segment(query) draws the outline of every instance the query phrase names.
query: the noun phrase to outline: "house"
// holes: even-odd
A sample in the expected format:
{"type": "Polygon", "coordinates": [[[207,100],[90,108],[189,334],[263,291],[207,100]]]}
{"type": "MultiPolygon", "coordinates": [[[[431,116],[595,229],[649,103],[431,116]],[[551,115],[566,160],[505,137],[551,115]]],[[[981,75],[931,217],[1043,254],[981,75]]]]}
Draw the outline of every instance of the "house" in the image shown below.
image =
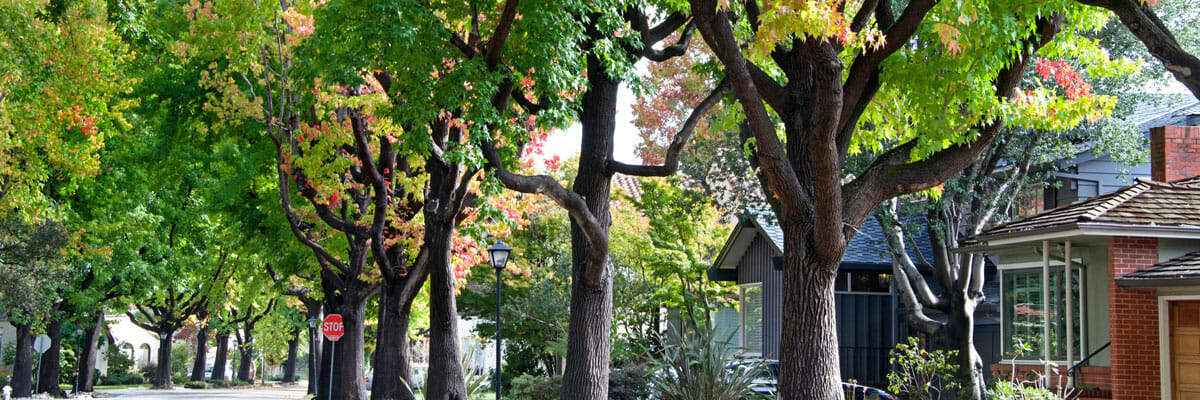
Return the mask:
{"type": "Polygon", "coordinates": [[[1169,126],[1151,129],[1151,179],[1142,179],[1115,191],[987,229],[974,239],[978,244],[963,250],[995,256],[1001,275],[1002,349],[1009,362],[991,367],[994,373],[1041,377],[1050,385],[1089,391],[1091,397],[1122,399],[1200,399],[1200,164],[1200,126],[1169,126]]]}
{"type": "MultiPolygon", "coordinates": [[[[844,380],[854,379],[862,383],[879,384],[886,382],[889,352],[897,342],[910,335],[901,302],[892,286],[892,262],[881,226],[873,219],[869,219],[851,241],[839,269],[835,285],[839,338],[839,356],[844,380]]],[[[737,282],[740,309],[720,309],[714,319],[718,337],[731,337],[746,357],[778,358],[782,317],[782,276],[783,234],[771,211],[759,211],[742,217],[707,272],[711,281],[737,282]]],[[[925,257],[932,255],[927,237],[918,237],[914,240],[925,257]]]]}

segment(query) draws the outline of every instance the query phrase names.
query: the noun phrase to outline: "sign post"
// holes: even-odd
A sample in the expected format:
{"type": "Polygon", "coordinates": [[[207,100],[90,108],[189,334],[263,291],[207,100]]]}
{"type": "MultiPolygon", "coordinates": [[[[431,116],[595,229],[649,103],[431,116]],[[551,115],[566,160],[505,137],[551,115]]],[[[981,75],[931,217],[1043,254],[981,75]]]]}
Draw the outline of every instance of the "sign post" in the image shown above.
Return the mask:
{"type": "Polygon", "coordinates": [[[322,333],[331,341],[330,364],[329,378],[328,387],[329,385],[327,400],[332,400],[332,390],[334,385],[332,381],[335,362],[336,343],[344,335],[344,325],[340,314],[329,314],[323,321],[321,325],[322,333]]]}
{"type": "Polygon", "coordinates": [[[51,344],[51,340],[47,335],[43,334],[36,338],[33,343],[33,348],[38,354],[37,377],[35,389],[35,395],[40,391],[40,366],[44,352],[48,350],[51,344]]]}

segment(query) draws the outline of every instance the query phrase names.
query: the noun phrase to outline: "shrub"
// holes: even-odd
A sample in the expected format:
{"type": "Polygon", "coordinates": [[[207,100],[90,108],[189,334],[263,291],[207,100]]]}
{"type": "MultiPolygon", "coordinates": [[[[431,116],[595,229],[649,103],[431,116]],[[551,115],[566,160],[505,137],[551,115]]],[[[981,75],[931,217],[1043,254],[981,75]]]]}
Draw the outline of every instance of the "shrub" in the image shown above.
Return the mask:
{"type": "Polygon", "coordinates": [[[12,373],[7,371],[0,371],[0,387],[7,386],[11,384],[11,377],[12,373]]]}
{"type": "Polygon", "coordinates": [[[186,343],[179,343],[171,347],[171,367],[172,375],[181,373],[186,374],[190,365],[191,351],[186,343]]]}
{"type": "Polygon", "coordinates": [[[189,381],[190,377],[182,372],[174,372],[172,375],[172,382],[175,384],[181,384],[189,381]]]}
{"type": "Polygon", "coordinates": [[[1061,397],[1043,388],[1002,380],[997,380],[993,388],[986,391],[985,398],[996,400],[1060,400],[1061,397]]]}
{"type": "Polygon", "coordinates": [[[144,377],[145,382],[157,382],[157,364],[151,363],[140,368],[138,371],[139,374],[144,377]]]}
{"type": "Polygon", "coordinates": [[[612,371],[609,376],[609,400],[639,400],[651,397],[651,393],[652,375],[639,365],[633,368],[621,369],[612,371]]]}
{"type": "Polygon", "coordinates": [[[216,379],[218,380],[211,380],[207,381],[211,387],[218,388],[229,388],[230,386],[229,382],[228,382],[224,380],[216,379]]]}
{"type": "Polygon", "coordinates": [[[201,381],[189,381],[184,383],[184,387],[191,389],[206,389],[210,386],[207,382],[201,381]]]}
{"type": "Polygon", "coordinates": [[[551,400],[558,399],[560,393],[562,376],[548,377],[532,375],[521,375],[512,379],[511,383],[511,387],[508,392],[508,397],[517,400],[551,400]]]}
{"type": "Polygon", "coordinates": [[[0,366],[6,365],[10,365],[14,364],[16,356],[16,343],[10,342],[5,344],[2,351],[0,355],[0,366]]]}
{"type": "Polygon", "coordinates": [[[129,372],[134,364],[132,358],[128,355],[120,351],[117,346],[113,345],[108,346],[106,355],[108,362],[108,369],[110,373],[114,373],[129,372]]]}
{"type": "Polygon", "coordinates": [[[231,381],[232,386],[247,386],[251,385],[251,382],[246,381],[238,379],[235,379],[231,381]]]}
{"type": "Polygon", "coordinates": [[[100,378],[100,385],[124,385],[141,384],[145,382],[144,378],[140,375],[124,372],[117,372],[100,378]]]}
{"type": "Polygon", "coordinates": [[[657,398],[664,400],[739,400],[760,396],[752,390],[755,379],[767,373],[762,363],[745,363],[735,368],[727,368],[727,363],[735,354],[735,349],[727,345],[728,340],[714,340],[714,329],[702,326],[687,337],[675,336],[671,343],[664,346],[658,358],[651,361],[655,377],[651,379],[651,387],[657,398]]]}
{"type": "Polygon", "coordinates": [[[890,360],[894,368],[888,374],[889,383],[888,390],[905,400],[928,400],[940,398],[944,390],[953,391],[959,387],[954,375],[958,368],[953,362],[953,358],[957,355],[957,351],[943,351],[939,350],[931,351],[923,349],[916,337],[909,337],[907,343],[898,343],[891,353],[890,360]]]}

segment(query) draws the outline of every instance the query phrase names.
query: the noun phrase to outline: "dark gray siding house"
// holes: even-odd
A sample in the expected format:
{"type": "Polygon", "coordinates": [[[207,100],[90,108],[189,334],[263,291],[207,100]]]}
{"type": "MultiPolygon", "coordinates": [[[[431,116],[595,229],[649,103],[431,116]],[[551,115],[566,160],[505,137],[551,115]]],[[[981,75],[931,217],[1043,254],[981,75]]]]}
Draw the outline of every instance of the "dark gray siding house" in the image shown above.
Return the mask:
{"type": "MultiPolygon", "coordinates": [[[[891,286],[892,263],[881,228],[874,219],[869,219],[851,242],[839,270],[835,285],[839,335],[839,353],[843,378],[874,384],[885,382],[888,369],[888,353],[896,343],[910,334],[899,299],[891,286]]],[[[739,288],[740,310],[724,310],[716,315],[718,334],[729,334],[747,356],[777,359],[780,351],[782,280],[781,262],[783,237],[772,213],[743,217],[733,231],[709,272],[710,280],[736,282],[739,288]]],[[[925,256],[931,256],[927,238],[915,238],[925,256]]]]}

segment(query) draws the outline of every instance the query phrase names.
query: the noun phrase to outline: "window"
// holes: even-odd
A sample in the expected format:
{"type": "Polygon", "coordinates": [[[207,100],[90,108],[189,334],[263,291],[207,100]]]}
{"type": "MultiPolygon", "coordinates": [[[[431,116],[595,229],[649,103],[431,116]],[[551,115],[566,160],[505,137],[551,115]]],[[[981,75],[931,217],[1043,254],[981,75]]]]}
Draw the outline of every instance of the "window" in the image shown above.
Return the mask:
{"type": "Polygon", "coordinates": [[[853,272],[839,272],[835,281],[835,291],[840,292],[863,293],[890,293],[891,279],[891,274],[887,273],[864,271],[855,271],[853,272]]]}
{"type": "MultiPolygon", "coordinates": [[[[1035,269],[1004,272],[1003,284],[1004,330],[1004,351],[1006,356],[1027,359],[1038,359],[1044,357],[1044,347],[1043,333],[1044,317],[1048,314],[1050,322],[1051,359],[1066,360],[1066,341],[1068,325],[1065,312],[1066,302],[1064,291],[1064,268],[1052,268],[1050,272],[1049,297],[1049,305],[1047,309],[1042,289],[1042,269],[1035,269]]],[[[1080,270],[1074,269],[1072,275],[1072,301],[1076,311],[1070,327],[1074,332],[1074,353],[1078,357],[1081,346],[1080,323],[1082,316],[1079,310],[1083,309],[1080,298],[1079,286],[1081,279],[1080,270]]]]}
{"type": "Polygon", "coordinates": [[[741,327],[740,331],[742,334],[740,345],[748,352],[761,354],[762,350],[763,334],[763,308],[762,289],[761,284],[750,286],[745,286],[741,288],[741,300],[740,304],[741,310],[741,327]]]}

